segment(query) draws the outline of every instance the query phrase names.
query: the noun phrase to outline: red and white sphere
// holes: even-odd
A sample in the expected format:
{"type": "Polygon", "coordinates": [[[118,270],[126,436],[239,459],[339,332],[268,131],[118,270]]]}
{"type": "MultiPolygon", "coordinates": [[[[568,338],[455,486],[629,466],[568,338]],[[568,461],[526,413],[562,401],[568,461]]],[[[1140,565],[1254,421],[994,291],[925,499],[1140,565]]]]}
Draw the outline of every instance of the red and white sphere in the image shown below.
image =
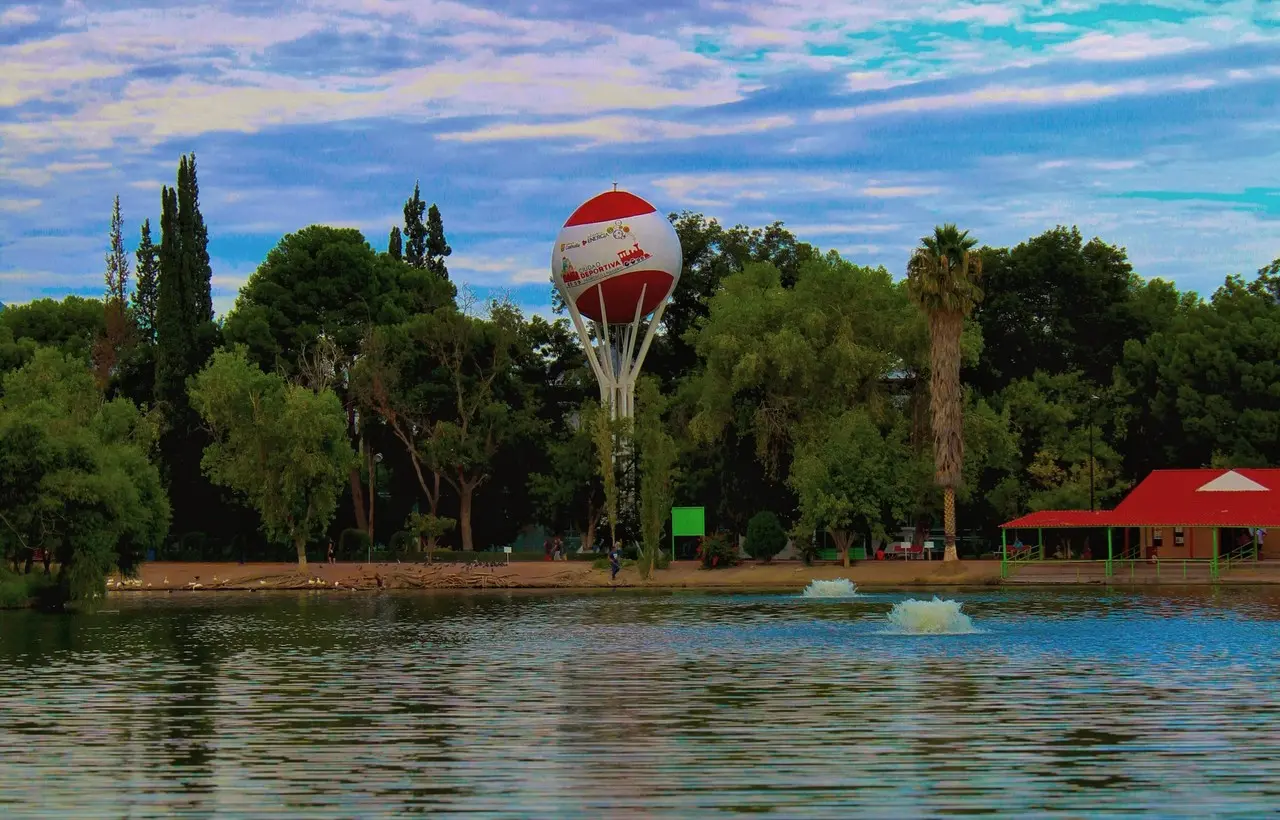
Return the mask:
{"type": "Polygon", "coordinates": [[[558,235],[552,256],[552,277],[585,317],[612,324],[626,324],[634,321],[638,305],[642,317],[656,309],[672,290],[681,273],[682,255],[679,239],[671,223],[650,203],[628,192],[610,191],[590,199],[573,212],[558,235]]]}

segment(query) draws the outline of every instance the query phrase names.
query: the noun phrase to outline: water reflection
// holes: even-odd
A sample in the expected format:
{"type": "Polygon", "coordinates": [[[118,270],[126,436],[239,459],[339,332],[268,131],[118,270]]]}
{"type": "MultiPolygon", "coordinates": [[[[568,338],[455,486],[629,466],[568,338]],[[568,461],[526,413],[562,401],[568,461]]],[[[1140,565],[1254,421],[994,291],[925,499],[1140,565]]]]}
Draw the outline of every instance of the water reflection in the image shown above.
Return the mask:
{"type": "Polygon", "coordinates": [[[1226,809],[1263,814],[1280,796],[1280,597],[1270,590],[1046,591],[1019,589],[955,595],[980,631],[976,634],[905,637],[885,633],[886,614],[909,594],[866,593],[846,600],[812,601],[791,594],[599,593],[566,596],[532,593],[145,595],[112,599],[113,612],[61,617],[0,612],[0,816],[139,817],[264,816],[367,817],[468,812],[526,817],[701,816],[721,810],[832,817],[869,814],[1149,812],[1161,816],[1202,816],[1226,809]]]}

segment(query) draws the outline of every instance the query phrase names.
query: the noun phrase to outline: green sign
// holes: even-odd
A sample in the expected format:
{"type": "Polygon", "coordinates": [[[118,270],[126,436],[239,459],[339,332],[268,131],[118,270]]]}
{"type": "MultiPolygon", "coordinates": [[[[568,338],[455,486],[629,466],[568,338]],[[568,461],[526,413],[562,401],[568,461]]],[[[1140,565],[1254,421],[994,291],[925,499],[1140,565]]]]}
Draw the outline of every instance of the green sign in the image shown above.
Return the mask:
{"type": "Polygon", "coordinates": [[[705,535],[705,507],[672,507],[672,560],[675,561],[675,537],[700,537],[705,535]]]}

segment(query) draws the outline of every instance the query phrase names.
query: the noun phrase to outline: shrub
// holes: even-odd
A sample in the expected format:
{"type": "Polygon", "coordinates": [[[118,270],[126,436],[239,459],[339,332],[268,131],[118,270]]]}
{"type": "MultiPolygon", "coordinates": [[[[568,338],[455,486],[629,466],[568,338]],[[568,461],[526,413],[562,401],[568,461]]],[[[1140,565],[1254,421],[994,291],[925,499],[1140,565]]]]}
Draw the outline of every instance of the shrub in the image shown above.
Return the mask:
{"type": "Polygon", "coordinates": [[[345,560],[357,560],[364,559],[368,556],[371,545],[371,539],[366,531],[355,528],[348,528],[341,532],[336,556],[345,560]]]}
{"type": "Polygon", "coordinates": [[[701,537],[696,555],[700,558],[703,568],[707,569],[732,566],[738,564],[738,548],[735,540],[731,534],[721,532],[701,537]]]}
{"type": "Polygon", "coordinates": [[[754,559],[768,562],[786,546],[787,536],[777,516],[771,511],[761,511],[752,517],[748,523],[746,536],[745,551],[754,559]]]}
{"type": "Polygon", "coordinates": [[[54,579],[44,576],[42,569],[28,574],[14,574],[0,567],[0,609],[12,609],[29,607],[43,595],[51,591],[55,584],[54,579]]]}

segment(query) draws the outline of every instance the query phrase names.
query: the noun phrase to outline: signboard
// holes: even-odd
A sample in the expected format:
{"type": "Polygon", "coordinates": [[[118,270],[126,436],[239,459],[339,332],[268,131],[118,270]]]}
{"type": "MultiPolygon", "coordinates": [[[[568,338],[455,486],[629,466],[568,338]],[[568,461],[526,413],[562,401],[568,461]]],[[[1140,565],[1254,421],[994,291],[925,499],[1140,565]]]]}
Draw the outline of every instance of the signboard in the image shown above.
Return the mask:
{"type": "Polygon", "coordinates": [[[507,554],[511,554],[513,552],[513,548],[510,546],[504,546],[503,548],[503,552],[507,554]]]}
{"type": "Polygon", "coordinates": [[[672,507],[672,560],[675,560],[675,537],[700,537],[705,536],[705,507],[672,507]]]}

